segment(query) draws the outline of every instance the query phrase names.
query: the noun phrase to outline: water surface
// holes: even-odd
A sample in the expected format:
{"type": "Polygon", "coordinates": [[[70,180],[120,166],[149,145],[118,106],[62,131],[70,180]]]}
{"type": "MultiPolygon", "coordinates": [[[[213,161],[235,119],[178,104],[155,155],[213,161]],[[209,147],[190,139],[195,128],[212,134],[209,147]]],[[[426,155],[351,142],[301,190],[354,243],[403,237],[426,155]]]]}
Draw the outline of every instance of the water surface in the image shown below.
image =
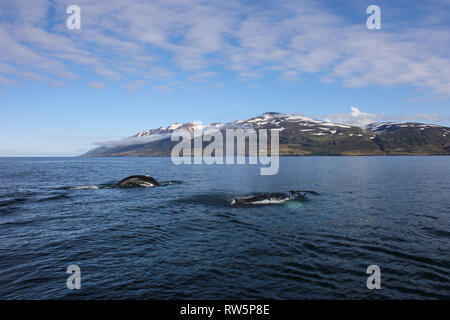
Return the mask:
{"type": "Polygon", "coordinates": [[[260,176],[256,165],[190,165],[174,166],[169,158],[0,158],[0,298],[5,299],[185,299],[301,299],[306,298],[369,299],[450,298],[450,163],[448,157],[283,157],[280,161],[280,172],[273,176],[260,176]],[[291,202],[280,205],[237,207],[229,205],[233,197],[250,195],[260,192],[278,192],[298,189],[318,191],[320,196],[310,195],[308,202],[291,202]],[[150,174],[160,181],[180,181],[159,188],[107,189],[101,187],[133,174],[150,174]],[[75,263],[81,267],[82,290],[68,290],[66,286],[66,267],[75,263]],[[372,264],[381,266],[381,290],[367,290],[365,269],[372,264]]]}

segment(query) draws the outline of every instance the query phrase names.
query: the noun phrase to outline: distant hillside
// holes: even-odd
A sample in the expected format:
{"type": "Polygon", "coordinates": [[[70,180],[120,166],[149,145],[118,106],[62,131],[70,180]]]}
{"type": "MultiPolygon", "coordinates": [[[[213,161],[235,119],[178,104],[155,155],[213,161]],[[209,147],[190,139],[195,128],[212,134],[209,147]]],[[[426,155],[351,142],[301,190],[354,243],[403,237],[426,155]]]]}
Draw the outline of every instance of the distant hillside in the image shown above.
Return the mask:
{"type": "Polygon", "coordinates": [[[391,122],[370,124],[364,128],[316,120],[301,116],[270,112],[257,117],[225,124],[217,123],[204,126],[193,123],[180,124],[176,123],[171,126],[142,131],[131,137],[115,142],[107,143],[103,146],[91,150],[82,156],[170,156],[171,150],[178,143],[170,141],[170,134],[177,130],[182,129],[191,131],[212,128],[223,130],[227,128],[258,129],[278,129],[280,133],[280,155],[290,155],[294,156],[303,155],[450,155],[450,128],[436,125],[417,123],[395,123],[391,122]]]}

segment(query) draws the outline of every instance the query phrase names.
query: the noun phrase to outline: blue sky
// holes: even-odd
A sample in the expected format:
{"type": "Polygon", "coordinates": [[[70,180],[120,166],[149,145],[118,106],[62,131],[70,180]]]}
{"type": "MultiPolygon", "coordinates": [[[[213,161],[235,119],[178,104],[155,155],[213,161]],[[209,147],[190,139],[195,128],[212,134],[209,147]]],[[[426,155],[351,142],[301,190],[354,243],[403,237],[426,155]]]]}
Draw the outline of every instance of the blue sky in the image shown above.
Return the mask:
{"type": "Polygon", "coordinates": [[[0,156],[56,156],[75,155],[85,152],[100,142],[130,136],[141,130],[170,125],[175,122],[201,121],[205,123],[234,121],[270,111],[297,113],[316,118],[358,124],[374,121],[416,121],[450,125],[450,23],[447,17],[450,7],[449,1],[234,1],[162,0],[157,1],[123,0],[100,1],[86,0],[57,1],[43,0],[25,1],[15,0],[0,3],[0,134],[0,156]],[[381,30],[368,30],[366,26],[366,9],[371,3],[381,7],[381,30]],[[81,8],[81,30],[69,30],[66,26],[66,8],[73,3],[81,8]]]}

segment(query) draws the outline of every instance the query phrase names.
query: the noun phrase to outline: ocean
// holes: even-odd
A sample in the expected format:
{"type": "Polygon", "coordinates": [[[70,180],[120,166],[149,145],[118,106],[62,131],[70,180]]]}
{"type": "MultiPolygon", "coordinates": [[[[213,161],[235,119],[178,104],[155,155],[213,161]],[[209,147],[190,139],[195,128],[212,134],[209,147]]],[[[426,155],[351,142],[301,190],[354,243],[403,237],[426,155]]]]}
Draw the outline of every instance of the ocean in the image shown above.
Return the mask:
{"type": "Polygon", "coordinates": [[[0,158],[0,299],[450,299],[450,162],[448,157],[387,157],[281,157],[279,174],[261,177],[258,165],[173,165],[170,158],[0,158]],[[232,198],[249,196],[264,192],[286,192],[290,190],[312,190],[319,194],[307,194],[307,201],[292,201],[281,204],[246,206],[231,206],[232,198]],[[121,189],[108,187],[128,175],[147,174],[166,184],[162,187],[121,189]],[[370,265],[380,266],[382,288],[369,290],[366,284],[369,275],[365,272],[370,265]],[[81,273],[81,289],[69,290],[66,284],[70,264],[79,266],[81,273]]]}

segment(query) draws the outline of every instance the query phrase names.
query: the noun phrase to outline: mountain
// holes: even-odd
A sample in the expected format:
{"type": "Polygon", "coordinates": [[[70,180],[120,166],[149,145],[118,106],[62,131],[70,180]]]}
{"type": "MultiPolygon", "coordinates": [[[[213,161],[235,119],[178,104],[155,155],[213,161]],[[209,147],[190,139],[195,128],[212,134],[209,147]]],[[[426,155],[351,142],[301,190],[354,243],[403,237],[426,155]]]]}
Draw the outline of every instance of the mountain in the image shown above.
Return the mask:
{"type": "Polygon", "coordinates": [[[403,155],[407,154],[416,155],[450,154],[450,128],[436,125],[417,123],[398,123],[388,122],[386,123],[377,123],[366,126],[368,130],[376,134],[373,140],[385,154],[398,155],[403,155]]]}
{"type": "MultiPolygon", "coordinates": [[[[179,142],[172,142],[170,138],[172,133],[180,129],[184,129],[195,133],[212,128],[223,130],[230,128],[255,129],[279,129],[280,145],[280,155],[422,155],[450,155],[450,128],[431,124],[413,123],[401,123],[387,122],[370,124],[363,128],[354,126],[317,120],[302,116],[272,112],[268,112],[259,116],[245,120],[239,120],[229,123],[214,123],[207,125],[191,122],[185,124],[175,123],[171,126],[141,131],[133,136],[117,141],[108,142],[92,150],[82,156],[170,156],[172,148],[179,142]]],[[[210,143],[205,141],[204,146],[210,143]]]]}

